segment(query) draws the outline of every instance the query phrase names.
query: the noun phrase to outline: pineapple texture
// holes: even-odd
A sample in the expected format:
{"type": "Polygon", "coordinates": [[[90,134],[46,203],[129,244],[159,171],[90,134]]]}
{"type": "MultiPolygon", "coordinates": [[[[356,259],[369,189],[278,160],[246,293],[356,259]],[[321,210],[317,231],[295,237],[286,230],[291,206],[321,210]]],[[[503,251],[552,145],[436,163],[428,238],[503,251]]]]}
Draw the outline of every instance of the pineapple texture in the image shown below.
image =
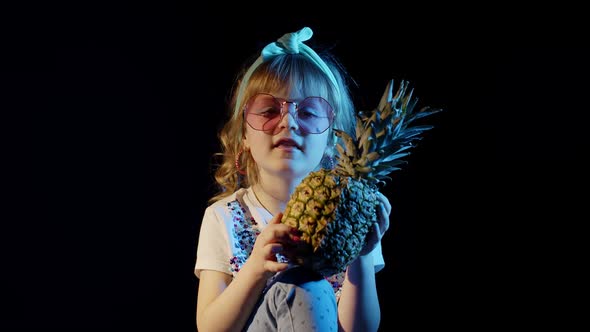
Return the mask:
{"type": "Polygon", "coordinates": [[[348,264],[360,253],[365,238],[371,227],[376,221],[376,187],[370,185],[364,180],[358,180],[347,177],[342,177],[330,170],[322,169],[309,174],[295,190],[285,210],[282,222],[299,230],[301,234],[301,241],[305,244],[301,247],[296,263],[306,266],[324,276],[330,276],[343,271],[348,264]]]}

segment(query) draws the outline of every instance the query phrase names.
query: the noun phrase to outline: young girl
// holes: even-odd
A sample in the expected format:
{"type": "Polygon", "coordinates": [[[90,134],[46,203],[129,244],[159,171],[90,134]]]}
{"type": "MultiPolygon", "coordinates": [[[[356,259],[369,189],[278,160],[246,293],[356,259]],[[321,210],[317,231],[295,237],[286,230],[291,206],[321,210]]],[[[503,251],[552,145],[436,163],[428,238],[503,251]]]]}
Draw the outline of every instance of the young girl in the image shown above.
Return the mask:
{"type": "Polygon", "coordinates": [[[381,194],[378,222],[359,257],[350,264],[346,271],[330,278],[324,278],[279,258],[289,256],[298,239],[296,231],[280,222],[282,213],[294,189],[307,174],[322,167],[333,167],[332,158],[336,141],[333,128],[353,133],[355,112],[342,69],[332,57],[318,54],[304,43],[312,37],[312,29],[304,28],[297,32],[289,33],[264,48],[261,54],[240,79],[232,100],[232,114],[220,134],[223,160],[214,177],[222,189],[212,200],[203,217],[198,245],[195,273],[199,280],[197,311],[197,326],[199,331],[337,331],[377,331],[380,320],[380,311],[374,275],[384,266],[380,241],[389,224],[390,205],[386,197],[381,194]]]}

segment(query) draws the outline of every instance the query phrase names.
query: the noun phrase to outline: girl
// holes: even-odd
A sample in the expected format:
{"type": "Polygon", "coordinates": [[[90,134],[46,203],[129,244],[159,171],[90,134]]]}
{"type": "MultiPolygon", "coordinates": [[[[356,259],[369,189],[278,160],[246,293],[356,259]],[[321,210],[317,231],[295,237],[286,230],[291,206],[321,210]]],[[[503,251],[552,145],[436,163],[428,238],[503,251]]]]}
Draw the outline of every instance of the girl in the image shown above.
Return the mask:
{"type": "Polygon", "coordinates": [[[354,107],[345,82],[344,72],[335,59],[327,55],[320,55],[303,43],[312,37],[312,29],[304,28],[297,32],[286,34],[263,49],[261,54],[240,79],[232,101],[232,114],[220,134],[223,161],[215,173],[216,180],[222,188],[205,211],[199,236],[195,273],[199,280],[197,308],[197,326],[200,331],[337,331],[377,331],[381,319],[374,274],[384,266],[380,241],[389,224],[390,204],[385,196],[380,195],[379,225],[369,238],[360,256],[344,272],[327,279],[281,259],[289,256],[298,239],[296,232],[288,226],[280,223],[283,211],[294,189],[310,171],[333,166],[332,158],[336,141],[333,128],[353,133],[355,124],[354,107]]]}

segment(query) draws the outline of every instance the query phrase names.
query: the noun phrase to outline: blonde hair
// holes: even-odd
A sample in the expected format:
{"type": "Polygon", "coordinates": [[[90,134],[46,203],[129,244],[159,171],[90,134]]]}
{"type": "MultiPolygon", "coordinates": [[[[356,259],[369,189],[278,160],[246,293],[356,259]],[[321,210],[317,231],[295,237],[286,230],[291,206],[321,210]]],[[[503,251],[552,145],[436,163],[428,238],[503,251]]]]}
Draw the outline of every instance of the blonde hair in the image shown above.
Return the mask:
{"type": "Polygon", "coordinates": [[[355,114],[354,105],[348,88],[345,69],[329,54],[325,53],[321,57],[328,66],[332,73],[338,86],[334,86],[333,80],[307,57],[301,54],[280,54],[262,63],[252,72],[250,77],[244,82],[244,74],[239,78],[237,87],[233,91],[228,120],[220,131],[219,135],[222,151],[214,155],[222,159],[215,172],[214,177],[218,185],[218,192],[208,202],[212,203],[230,195],[240,188],[245,188],[258,182],[259,177],[256,164],[249,152],[245,150],[242,142],[246,127],[243,114],[245,104],[251,96],[261,92],[274,93],[288,89],[287,92],[293,90],[301,92],[305,96],[320,96],[326,99],[333,107],[335,114],[334,122],[331,127],[326,154],[330,155],[334,153],[333,149],[337,139],[332,130],[334,128],[353,134],[355,126],[355,114]],[[242,98],[238,99],[241,84],[248,84],[242,88],[242,98]],[[241,175],[238,169],[238,164],[245,173],[241,175]]]}

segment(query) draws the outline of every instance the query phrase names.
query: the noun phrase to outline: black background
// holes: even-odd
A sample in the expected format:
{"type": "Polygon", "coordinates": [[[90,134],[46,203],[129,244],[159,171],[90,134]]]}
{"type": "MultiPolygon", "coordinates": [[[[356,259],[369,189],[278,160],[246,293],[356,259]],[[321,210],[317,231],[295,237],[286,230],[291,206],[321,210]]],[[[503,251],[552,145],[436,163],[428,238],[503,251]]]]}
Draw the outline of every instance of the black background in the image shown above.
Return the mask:
{"type": "Polygon", "coordinates": [[[210,9],[197,4],[120,2],[115,4],[44,4],[6,11],[5,40],[6,118],[7,210],[5,247],[7,324],[11,332],[37,329],[89,331],[195,331],[196,284],[193,272],[200,219],[213,190],[211,155],[217,151],[217,132],[222,124],[231,87],[240,68],[267,43],[307,25],[315,31],[311,43],[331,48],[358,84],[353,90],[360,108],[375,107],[389,79],[411,81],[421,104],[445,109],[430,119],[435,128],[425,134],[403,171],[396,172],[383,191],[392,202],[391,228],[382,242],[387,266],[377,277],[382,309],[382,329],[421,330],[426,327],[472,330],[510,326],[563,326],[581,311],[567,304],[570,296],[580,296],[576,281],[581,280],[584,218],[588,140],[586,126],[589,51],[577,10],[540,12],[499,7],[475,9],[431,8],[427,16],[421,8],[344,7],[342,13],[302,6],[290,11],[274,7],[210,9]]]}

